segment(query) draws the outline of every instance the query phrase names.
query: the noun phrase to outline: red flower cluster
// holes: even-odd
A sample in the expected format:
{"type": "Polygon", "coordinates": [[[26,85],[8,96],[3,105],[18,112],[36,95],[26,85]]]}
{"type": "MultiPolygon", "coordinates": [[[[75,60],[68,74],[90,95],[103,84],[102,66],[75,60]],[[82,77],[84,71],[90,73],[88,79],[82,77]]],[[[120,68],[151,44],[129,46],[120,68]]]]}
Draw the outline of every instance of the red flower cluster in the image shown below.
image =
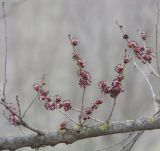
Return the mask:
{"type": "Polygon", "coordinates": [[[140,60],[142,60],[143,63],[147,62],[150,63],[151,63],[151,62],[153,58],[153,49],[149,47],[146,47],[146,48],[142,46],[140,46],[134,41],[128,41],[128,47],[132,49],[133,50],[136,57],[140,60]]]}
{"type": "Polygon", "coordinates": [[[4,116],[8,119],[9,123],[10,124],[16,126],[20,125],[20,120],[17,116],[17,112],[16,108],[13,104],[9,103],[8,102],[6,109],[7,109],[9,113],[8,117],[7,115],[4,116]]]}
{"type": "Polygon", "coordinates": [[[85,87],[90,86],[91,82],[91,76],[89,72],[82,70],[84,71],[80,70],[78,73],[79,78],[80,76],[79,83],[80,87],[87,88],[85,87]]]}
{"type": "Polygon", "coordinates": [[[47,95],[49,95],[49,93],[48,89],[45,89],[43,84],[43,86],[38,84],[34,84],[33,86],[34,90],[38,92],[39,94],[39,100],[41,100],[45,101],[44,107],[48,110],[51,110],[52,111],[56,109],[61,109],[63,107],[65,111],[67,111],[71,109],[71,104],[70,100],[64,100],[62,103],[61,96],[57,95],[56,94],[55,99],[53,99],[47,95]]]}
{"type": "Polygon", "coordinates": [[[93,111],[99,107],[99,105],[103,103],[103,100],[101,98],[97,98],[95,101],[95,102],[92,103],[90,107],[85,108],[81,116],[82,119],[86,121],[86,120],[90,119],[90,115],[91,116],[93,111]]]}
{"type": "Polygon", "coordinates": [[[98,86],[101,91],[104,95],[109,94],[111,94],[109,95],[113,98],[116,98],[120,93],[124,91],[122,87],[122,80],[124,80],[124,76],[123,74],[125,66],[130,61],[131,57],[126,55],[126,50],[125,53],[123,60],[124,58],[124,65],[120,64],[119,64],[115,67],[115,71],[119,74],[118,75],[113,81],[110,87],[107,83],[106,80],[102,81],[99,82],[98,86]]]}
{"type": "Polygon", "coordinates": [[[81,58],[79,53],[76,52],[75,47],[76,46],[78,45],[79,41],[77,39],[73,38],[71,39],[69,35],[69,37],[70,41],[72,45],[74,48],[74,52],[72,57],[74,61],[76,61],[79,68],[78,75],[78,76],[80,79],[79,78],[79,83],[80,87],[85,88],[86,88],[86,87],[91,85],[91,74],[87,71],[84,70],[84,68],[86,65],[86,61],[81,58]]]}
{"type": "Polygon", "coordinates": [[[121,83],[123,79],[123,77],[118,76],[118,77],[114,79],[111,86],[108,86],[106,80],[98,82],[100,83],[98,84],[99,88],[104,95],[109,94],[111,94],[109,95],[113,98],[116,98],[119,94],[119,93],[124,91],[122,87],[122,84],[121,83]]]}
{"type": "Polygon", "coordinates": [[[76,61],[78,66],[79,66],[80,69],[83,69],[86,65],[86,61],[81,58],[80,55],[81,54],[75,53],[74,53],[72,57],[74,61],[75,60],[76,61]]]}

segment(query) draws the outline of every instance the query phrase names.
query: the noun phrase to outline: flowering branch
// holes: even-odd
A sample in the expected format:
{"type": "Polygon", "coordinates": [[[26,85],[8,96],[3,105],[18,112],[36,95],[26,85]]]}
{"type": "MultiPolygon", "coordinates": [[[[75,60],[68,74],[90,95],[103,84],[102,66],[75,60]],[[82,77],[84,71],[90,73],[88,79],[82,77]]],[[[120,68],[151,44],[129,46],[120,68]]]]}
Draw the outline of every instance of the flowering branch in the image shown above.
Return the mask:
{"type": "MultiPolygon", "coordinates": [[[[123,30],[123,26],[119,24],[117,20],[116,21],[116,22],[119,28],[123,35],[123,39],[125,39],[127,43],[129,48],[131,48],[134,52],[135,56],[140,60],[142,61],[142,63],[146,64],[148,67],[156,77],[160,78],[160,76],[153,68],[150,64],[153,58],[152,52],[153,52],[152,48],[140,46],[136,43],[138,42],[132,41],[127,40],[129,39],[129,36],[126,34],[125,33],[123,30]]],[[[141,37],[143,41],[147,40],[146,39],[146,35],[145,33],[141,33],[141,37]]],[[[143,43],[144,45],[144,41],[143,43]]]]}
{"type": "Polygon", "coordinates": [[[16,113],[16,109],[11,104],[7,104],[3,101],[0,101],[0,104],[4,106],[5,107],[7,111],[9,111],[10,114],[8,119],[7,115],[6,117],[12,125],[18,126],[21,125],[34,132],[40,135],[43,135],[43,132],[39,130],[28,125],[21,117],[19,117],[21,116],[16,113]]]}

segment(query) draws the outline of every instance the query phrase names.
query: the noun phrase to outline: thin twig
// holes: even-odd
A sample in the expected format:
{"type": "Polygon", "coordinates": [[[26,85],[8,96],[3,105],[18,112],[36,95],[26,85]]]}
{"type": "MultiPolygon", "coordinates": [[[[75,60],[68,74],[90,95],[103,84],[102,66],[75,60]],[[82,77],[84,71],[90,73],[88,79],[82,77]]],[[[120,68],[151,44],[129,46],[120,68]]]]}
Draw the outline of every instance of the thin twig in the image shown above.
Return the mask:
{"type": "Polygon", "coordinates": [[[116,98],[114,98],[114,102],[109,116],[106,122],[109,123],[110,120],[112,116],[116,103],[116,98]]]}
{"type": "Polygon", "coordinates": [[[6,101],[6,91],[7,77],[7,59],[8,55],[7,57],[8,53],[7,40],[7,28],[5,14],[5,8],[4,4],[6,3],[2,2],[3,14],[4,25],[5,31],[5,54],[4,69],[4,78],[3,93],[3,99],[5,103],[6,101]]]}
{"type": "Polygon", "coordinates": [[[158,53],[158,36],[159,30],[158,32],[159,20],[159,3],[157,3],[157,16],[156,29],[156,51],[155,49],[156,57],[156,61],[158,73],[160,74],[159,62],[158,53]]]}
{"type": "Polygon", "coordinates": [[[67,117],[74,123],[78,125],[80,124],[74,120],[71,116],[66,113],[65,113],[60,110],[59,111],[59,112],[67,117]]]}
{"type": "Polygon", "coordinates": [[[81,109],[79,117],[79,124],[81,125],[82,124],[81,121],[81,117],[83,113],[84,105],[84,99],[85,93],[85,89],[84,87],[83,91],[81,103],[81,109]]]}
{"type": "Polygon", "coordinates": [[[105,122],[95,118],[92,116],[90,116],[90,120],[91,119],[97,122],[103,124],[107,122],[105,122]]]}
{"type": "Polygon", "coordinates": [[[75,48],[75,47],[72,43],[71,35],[69,34],[68,33],[68,37],[71,44],[74,52],[76,51],[75,48]]]}
{"type": "MultiPolygon", "coordinates": [[[[95,118],[96,117],[90,116],[90,120],[91,119],[99,123],[105,123],[105,122],[95,118]]],[[[74,107],[72,107],[72,110],[76,111],[80,113],[81,113],[81,110],[78,109],[74,107]]],[[[84,113],[84,112],[83,111],[83,113],[84,113]]]]}
{"type": "Polygon", "coordinates": [[[20,118],[21,116],[21,111],[20,104],[18,96],[16,96],[17,105],[19,114],[20,118]]]}
{"type": "Polygon", "coordinates": [[[37,93],[36,97],[32,100],[28,107],[27,107],[22,116],[22,120],[23,119],[27,112],[33,104],[38,97],[39,95],[39,93],[37,93]]]}
{"type": "Polygon", "coordinates": [[[81,112],[81,110],[74,107],[70,108],[78,112],[81,112]]]}
{"type": "Polygon", "coordinates": [[[146,80],[151,92],[154,103],[155,108],[156,112],[158,111],[158,107],[155,99],[155,93],[153,89],[152,85],[146,74],[144,72],[138,65],[134,60],[133,62],[134,66],[140,71],[145,79],[146,80]]]}

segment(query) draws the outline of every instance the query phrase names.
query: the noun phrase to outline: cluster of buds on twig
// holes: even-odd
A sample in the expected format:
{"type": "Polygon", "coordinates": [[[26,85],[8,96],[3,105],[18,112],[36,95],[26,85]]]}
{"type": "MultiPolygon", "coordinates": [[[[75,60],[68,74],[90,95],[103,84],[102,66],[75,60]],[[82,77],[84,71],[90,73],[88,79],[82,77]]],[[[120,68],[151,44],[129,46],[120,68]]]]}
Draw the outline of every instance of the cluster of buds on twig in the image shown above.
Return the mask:
{"type": "Polygon", "coordinates": [[[99,82],[98,86],[101,91],[104,95],[108,94],[111,96],[109,97],[115,98],[122,92],[124,91],[122,87],[122,82],[124,79],[124,73],[123,75],[124,71],[125,65],[130,61],[131,57],[126,55],[126,51],[125,49],[125,54],[123,60],[124,65],[123,63],[123,65],[121,64],[116,65],[115,70],[115,72],[119,73],[118,74],[110,86],[108,85],[106,80],[102,81],[99,82]]]}
{"type": "Polygon", "coordinates": [[[18,116],[17,118],[18,113],[16,108],[12,103],[8,103],[4,105],[6,106],[5,107],[8,112],[8,113],[7,115],[4,111],[4,115],[9,122],[9,124],[16,126],[19,126],[20,124],[20,120],[18,116]]]}
{"type": "Polygon", "coordinates": [[[79,81],[79,86],[83,88],[87,88],[86,87],[91,85],[91,74],[87,71],[84,70],[85,65],[86,67],[87,62],[83,59],[82,59],[80,55],[76,50],[75,48],[79,43],[78,39],[74,38],[71,38],[69,34],[69,39],[71,43],[72,47],[73,45],[73,51],[74,49],[73,55],[72,57],[74,61],[76,61],[77,64],[79,68],[79,71],[76,73],[78,73],[79,81]]]}
{"type": "Polygon", "coordinates": [[[70,110],[71,108],[71,104],[70,100],[66,100],[62,101],[62,97],[60,95],[56,95],[53,100],[49,95],[49,90],[45,88],[44,89],[45,83],[42,84],[44,85],[34,84],[33,86],[34,90],[38,92],[39,94],[39,100],[41,100],[45,101],[44,106],[47,110],[51,110],[52,111],[56,109],[60,109],[62,108],[66,111],[70,110]]]}
{"type": "Polygon", "coordinates": [[[119,24],[116,20],[117,24],[122,32],[123,36],[123,40],[124,39],[127,41],[128,47],[132,49],[136,57],[140,60],[145,64],[146,63],[151,63],[154,57],[153,53],[153,49],[151,47],[147,47],[145,44],[145,42],[147,38],[147,36],[145,32],[141,32],[140,35],[141,40],[142,38],[143,44],[143,45],[138,44],[136,41],[130,40],[129,41],[129,37],[127,33],[126,35],[123,30],[123,26],[121,25],[119,25],[119,24]]]}
{"type": "Polygon", "coordinates": [[[83,113],[82,113],[80,118],[81,118],[85,121],[89,119],[90,119],[92,114],[95,109],[99,109],[98,108],[100,105],[101,103],[102,105],[103,101],[101,98],[97,98],[91,105],[91,106],[84,109],[83,113]]]}
{"type": "Polygon", "coordinates": [[[145,64],[147,61],[147,63],[151,63],[152,60],[154,56],[153,55],[153,49],[149,47],[146,47],[138,45],[138,43],[134,41],[128,41],[128,47],[132,49],[136,57],[140,60],[145,64]]]}

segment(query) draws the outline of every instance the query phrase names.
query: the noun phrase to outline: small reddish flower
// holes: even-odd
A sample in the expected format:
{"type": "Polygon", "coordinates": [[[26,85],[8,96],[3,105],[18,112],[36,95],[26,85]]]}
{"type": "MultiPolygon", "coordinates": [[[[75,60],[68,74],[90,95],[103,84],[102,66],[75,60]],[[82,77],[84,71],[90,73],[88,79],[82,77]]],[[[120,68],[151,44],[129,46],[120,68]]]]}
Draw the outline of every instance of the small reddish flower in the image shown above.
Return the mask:
{"type": "Polygon", "coordinates": [[[131,58],[130,56],[125,56],[124,59],[124,64],[126,64],[130,62],[131,58]]]}
{"type": "Polygon", "coordinates": [[[47,101],[44,105],[44,107],[48,110],[52,110],[52,111],[56,108],[55,103],[51,101],[52,102],[47,101]]]}
{"type": "Polygon", "coordinates": [[[117,78],[113,80],[117,80],[121,82],[123,79],[124,81],[124,75],[120,75],[116,77],[117,78]]]}
{"type": "Polygon", "coordinates": [[[72,38],[71,41],[71,43],[73,46],[77,46],[79,43],[78,39],[74,38],[72,38]]]}
{"type": "Polygon", "coordinates": [[[71,109],[72,108],[70,100],[64,100],[63,103],[64,110],[67,111],[71,109]]]}
{"type": "Polygon", "coordinates": [[[97,98],[95,102],[96,105],[99,105],[103,103],[103,100],[101,98],[97,98]]]}
{"type": "Polygon", "coordinates": [[[86,88],[86,87],[91,85],[91,76],[89,72],[85,71],[79,71],[78,74],[79,78],[80,76],[79,83],[80,87],[86,88]]]}
{"type": "Polygon", "coordinates": [[[63,103],[59,102],[60,103],[56,103],[56,108],[60,108],[59,109],[63,107],[63,103]]]}
{"type": "Polygon", "coordinates": [[[15,115],[10,114],[8,120],[10,124],[16,126],[20,125],[20,119],[15,115]]]}
{"type": "Polygon", "coordinates": [[[100,81],[98,85],[99,88],[104,95],[107,95],[105,94],[109,93],[109,86],[108,88],[107,83],[105,79],[104,81],[100,81]]]}
{"type": "Polygon", "coordinates": [[[120,81],[116,79],[112,82],[112,86],[114,87],[118,87],[121,86],[121,81],[120,81]]]}
{"type": "Polygon", "coordinates": [[[127,39],[126,40],[130,37],[126,34],[124,34],[123,37],[123,39],[127,39]]]}
{"type": "Polygon", "coordinates": [[[74,52],[72,57],[74,61],[75,60],[79,60],[80,59],[81,60],[80,54],[75,52],[74,52]]]}
{"type": "Polygon", "coordinates": [[[88,115],[92,114],[92,108],[88,107],[89,108],[85,108],[84,112],[88,115]]]}
{"type": "Polygon", "coordinates": [[[116,72],[121,74],[122,72],[123,74],[124,66],[120,64],[119,64],[115,67],[115,70],[116,72]]]}
{"type": "Polygon", "coordinates": [[[34,90],[38,92],[40,91],[41,87],[42,86],[38,84],[34,84],[33,87],[34,90]]]}
{"type": "Polygon", "coordinates": [[[77,59],[77,64],[80,68],[84,68],[86,65],[86,61],[84,60],[79,59],[78,61],[77,59]]]}
{"type": "Polygon", "coordinates": [[[47,89],[43,89],[40,91],[40,95],[46,97],[48,96],[49,92],[49,90],[47,89]]]}
{"type": "Polygon", "coordinates": [[[134,48],[138,47],[138,45],[135,41],[132,41],[128,42],[128,47],[130,48],[134,48]]]}
{"type": "Polygon", "coordinates": [[[119,94],[121,91],[122,93],[122,89],[119,85],[118,87],[110,87],[110,95],[112,98],[116,98],[119,94]]]}
{"type": "Polygon", "coordinates": [[[58,95],[56,95],[55,98],[55,102],[57,103],[61,102],[61,99],[62,97],[58,95]]]}

